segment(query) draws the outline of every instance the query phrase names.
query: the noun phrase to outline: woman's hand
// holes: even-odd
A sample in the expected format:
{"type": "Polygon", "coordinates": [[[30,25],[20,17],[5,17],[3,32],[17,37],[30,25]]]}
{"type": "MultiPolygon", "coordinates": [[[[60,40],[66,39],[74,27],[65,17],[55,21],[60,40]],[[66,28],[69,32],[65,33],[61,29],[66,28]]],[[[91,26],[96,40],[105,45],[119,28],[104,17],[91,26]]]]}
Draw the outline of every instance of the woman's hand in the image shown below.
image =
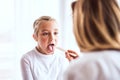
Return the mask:
{"type": "Polygon", "coordinates": [[[66,58],[70,61],[79,57],[79,56],[75,51],[71,50],[68,50],[64,53],[66,54],[66,58]]]}

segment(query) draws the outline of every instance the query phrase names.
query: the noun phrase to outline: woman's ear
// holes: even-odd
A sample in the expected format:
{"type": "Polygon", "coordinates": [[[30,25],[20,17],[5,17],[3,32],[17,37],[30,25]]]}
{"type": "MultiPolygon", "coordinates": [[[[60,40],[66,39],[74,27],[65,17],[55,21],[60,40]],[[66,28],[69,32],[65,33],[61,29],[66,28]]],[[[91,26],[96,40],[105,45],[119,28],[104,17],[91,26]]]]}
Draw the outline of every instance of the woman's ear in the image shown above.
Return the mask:
{"type": "Polygon", "coordinates": [[[33,34],[33,37],[35,41],[38,41],[37,35],[35,34],[33,34]]]}

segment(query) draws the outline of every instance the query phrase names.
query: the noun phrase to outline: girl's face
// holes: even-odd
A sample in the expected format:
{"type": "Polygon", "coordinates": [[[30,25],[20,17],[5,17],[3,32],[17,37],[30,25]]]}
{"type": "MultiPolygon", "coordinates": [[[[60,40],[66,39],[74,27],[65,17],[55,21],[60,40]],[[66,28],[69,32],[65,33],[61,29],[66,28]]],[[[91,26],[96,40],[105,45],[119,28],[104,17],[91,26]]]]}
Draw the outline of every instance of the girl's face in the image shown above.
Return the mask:
{"type": "Polygon", "coordinates": [[[57,45],[58,35],[58,26],[56,22],[54,21],[46,21],[42,23],[39,29],[38,34],[39,35],[35,35],[35,33],[33,36],[34,38],[37,42],[38,43],[37,48],[41,53],[46,54],[53,54],[55,49],[56,43],[57,45]]]}

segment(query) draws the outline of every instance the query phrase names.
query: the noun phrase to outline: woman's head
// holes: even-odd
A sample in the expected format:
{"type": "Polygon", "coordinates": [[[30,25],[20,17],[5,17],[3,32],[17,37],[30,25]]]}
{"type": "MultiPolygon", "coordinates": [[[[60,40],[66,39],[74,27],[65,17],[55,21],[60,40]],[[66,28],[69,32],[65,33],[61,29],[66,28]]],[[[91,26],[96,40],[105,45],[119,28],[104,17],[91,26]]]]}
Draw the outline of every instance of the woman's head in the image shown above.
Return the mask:
{"type": "Polygon", "coordinates": [[[77,0],[77,1],[72,3],[73,16],[74,32],[79,48],[80,46],[81,51],[88,51],[97,50],[114,49],[120,49],[120,9],[115,0],[77,0]]]}
{"type": "Polygon", "coordinates": [[[33,25],[34,31],[33,37],[37,42],[38,43],[37,48],[41,53],[48,54],[53,54],[55,46],[56,46],[58,37],[57,34],[58,36],[58,27],[57,23],[55,19],[48,16],[43,16],[41,17],[36,20],[35,21],[33,25]]]}

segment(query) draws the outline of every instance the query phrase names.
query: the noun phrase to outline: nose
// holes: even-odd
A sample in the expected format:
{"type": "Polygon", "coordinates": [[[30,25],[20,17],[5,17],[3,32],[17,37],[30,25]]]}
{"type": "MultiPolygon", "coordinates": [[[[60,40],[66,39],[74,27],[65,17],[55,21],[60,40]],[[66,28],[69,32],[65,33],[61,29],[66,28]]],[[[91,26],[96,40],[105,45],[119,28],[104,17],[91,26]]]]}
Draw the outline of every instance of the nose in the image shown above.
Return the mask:
{"type": "Polygon", "coordinates": [[[50,41],[54,41],[55,37],[54,33],[53,35],[52,33],[50,36],[50,41]]]}

